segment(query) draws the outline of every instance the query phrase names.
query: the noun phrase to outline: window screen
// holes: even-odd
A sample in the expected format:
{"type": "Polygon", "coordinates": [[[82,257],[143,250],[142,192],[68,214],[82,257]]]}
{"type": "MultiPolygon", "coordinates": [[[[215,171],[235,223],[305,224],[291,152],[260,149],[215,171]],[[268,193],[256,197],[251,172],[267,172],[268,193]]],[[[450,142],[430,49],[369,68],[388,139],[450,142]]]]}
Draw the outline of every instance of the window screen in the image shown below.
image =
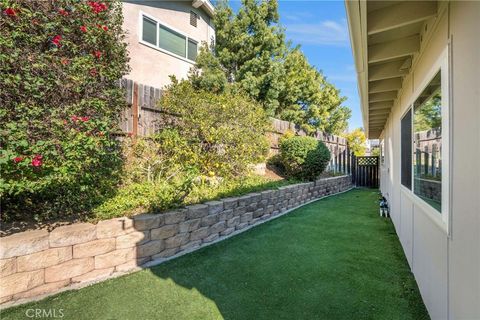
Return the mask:
{"type": "Polygon", "coordinates": [[[411,110],[409,110],[401,120],[401,183],[406,187],[411,190],[412,164],[412,116],[411,110]]]}
{"type": "Polygon", "coordinates": [[[186,37],[185,37],[170,29],[164,26],[160,25],[159,40],[159,47],[166,50],[183,57],[187,56],[186,55],[186,37]]]}
{"type": "Polygon", "coordinates": [[[156,22],[149,19],[145,17],[143,17],[143,32],[142,37],[143,41],[145,41],[151,44],[156,45],[156,27],[156,22]]]}
{"type": "Polygon", "coordinates": [[[188,42],[188,59],[193,60],[195,60],[197,56],[197,43],[194,41],[189,39],[188,42]]]}

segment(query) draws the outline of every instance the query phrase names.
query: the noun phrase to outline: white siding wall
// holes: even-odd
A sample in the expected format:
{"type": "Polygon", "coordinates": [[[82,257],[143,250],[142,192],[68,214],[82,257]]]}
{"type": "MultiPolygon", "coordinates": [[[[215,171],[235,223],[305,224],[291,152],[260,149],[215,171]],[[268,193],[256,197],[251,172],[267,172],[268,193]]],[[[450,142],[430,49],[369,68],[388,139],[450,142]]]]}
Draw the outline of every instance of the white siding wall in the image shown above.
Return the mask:
{"type": "MultiPolygon", "coordinates": [[[[450,3],[442,16],[429,42],[422,44],[422,52],[418,62],[404,81],[403,89],[393,108],[382,136],[385,144],[385,161],[381,168],[381,190],[388,198],[391,208],[391,215],[408,261],[415,276],[425,303],[432,319],[480,319],[480,94],[480,2],[459,2],[450,3]],[[448,45],[451,39],[450,96],[450,198],[449,232],[443,225],[433,218],[428,207],[408,190],[400,185],[400,120],[415,98],[415,94],[425,82],[430,80],[432,66],[448,45]]],[[[449,156],[445,149],[442,155],[444,159],[449,156]]]]}

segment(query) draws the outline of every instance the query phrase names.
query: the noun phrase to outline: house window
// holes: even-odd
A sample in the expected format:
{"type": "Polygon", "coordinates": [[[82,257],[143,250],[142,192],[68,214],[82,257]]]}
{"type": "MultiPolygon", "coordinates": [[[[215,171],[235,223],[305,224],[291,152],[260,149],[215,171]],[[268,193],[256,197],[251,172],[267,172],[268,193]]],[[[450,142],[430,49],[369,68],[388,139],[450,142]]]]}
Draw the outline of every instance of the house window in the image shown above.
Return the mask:
{"type": "Polygon", "coordinates": [[[411,110],[409,109],[401,120],[401,176],[401,181],[402,185],[411,190],[412,176],[412,120],[411,110]]]}
{"type": "Polygon", "coordinates": [[[414,193],[424,200],[439,212],[441,212],[442,192],[442,101],[441,72],[438,72],[416,100],[413,106],[413,127],[414,149],[413,174],[414,193]]]}
{"type": "Polygon", "coordinates": [[[141,18],[142,20],[141,42],[152,47],[152,46],[162,51],[170,53],[178,57],[194,61],[196,59],[198,51],[198,42],[190,38],[186,35],[167,26],[146,15],[142,14],[141,18]]]}
{"type": "Polygon", "coordinates": [[[188,59],[193,60],[195,60],[197,56],[198,49],[197,46],[197,42],[190,39],[188,41],[188,59]]]}
{"type": "Polygon", "coordinates": [[[151,44],[156,45],[157,33],[157,26],[156,22],[146,17],[143,17],[143,27],[142,40],[151,44]]]}
{"type": "Polygon", "coordinates": [[[160,32],[159,33],[159,47],[180,56],[185,57],[185,52],[186,50],[185,45],[186,41],[186,37],[160,24],[159,28],[160,32]]]}

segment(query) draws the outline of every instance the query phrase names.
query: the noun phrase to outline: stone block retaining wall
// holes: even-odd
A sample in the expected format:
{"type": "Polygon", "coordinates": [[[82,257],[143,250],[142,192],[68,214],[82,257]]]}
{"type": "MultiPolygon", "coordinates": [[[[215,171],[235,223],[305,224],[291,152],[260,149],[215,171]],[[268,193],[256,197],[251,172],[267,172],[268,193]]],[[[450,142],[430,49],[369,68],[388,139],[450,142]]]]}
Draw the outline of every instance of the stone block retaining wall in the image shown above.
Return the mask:
{"type": "Polygon", "coordinates": [[[350,176],[343,176],[286,186],[277,189],[248,194],[244,196],[213,201],[159,214],[143,214],[128,218],[119,218],[101,221],[97,224],[81,223],[59,227],[50,232],[43,230],[28,231],[5,237],[0,239],[0,304],[12,304],[16,301],[54,293],[69,287],[76,287],[119,275],[143,267],[155,265],[173,257],[192,251],[245,230],[263,221],[271,219],[289,210],[316,199],[350,189],[352,185],[350,176]]]}

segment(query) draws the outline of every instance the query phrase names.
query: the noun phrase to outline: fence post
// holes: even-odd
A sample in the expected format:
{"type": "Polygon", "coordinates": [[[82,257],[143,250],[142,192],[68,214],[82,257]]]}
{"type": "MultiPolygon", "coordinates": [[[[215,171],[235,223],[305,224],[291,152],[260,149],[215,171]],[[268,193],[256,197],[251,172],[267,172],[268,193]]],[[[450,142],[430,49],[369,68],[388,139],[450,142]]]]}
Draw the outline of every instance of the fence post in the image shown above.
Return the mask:
{"type": "Polygon", "coordinates": [[[132,122],[132,134],[133,136],[137,136],[138,132],[138,116],[139,112],[138,103],[138,84],[135,82],[133,85],[133,92],[132,111],[132,117],[133,115],[132,122]]]}

